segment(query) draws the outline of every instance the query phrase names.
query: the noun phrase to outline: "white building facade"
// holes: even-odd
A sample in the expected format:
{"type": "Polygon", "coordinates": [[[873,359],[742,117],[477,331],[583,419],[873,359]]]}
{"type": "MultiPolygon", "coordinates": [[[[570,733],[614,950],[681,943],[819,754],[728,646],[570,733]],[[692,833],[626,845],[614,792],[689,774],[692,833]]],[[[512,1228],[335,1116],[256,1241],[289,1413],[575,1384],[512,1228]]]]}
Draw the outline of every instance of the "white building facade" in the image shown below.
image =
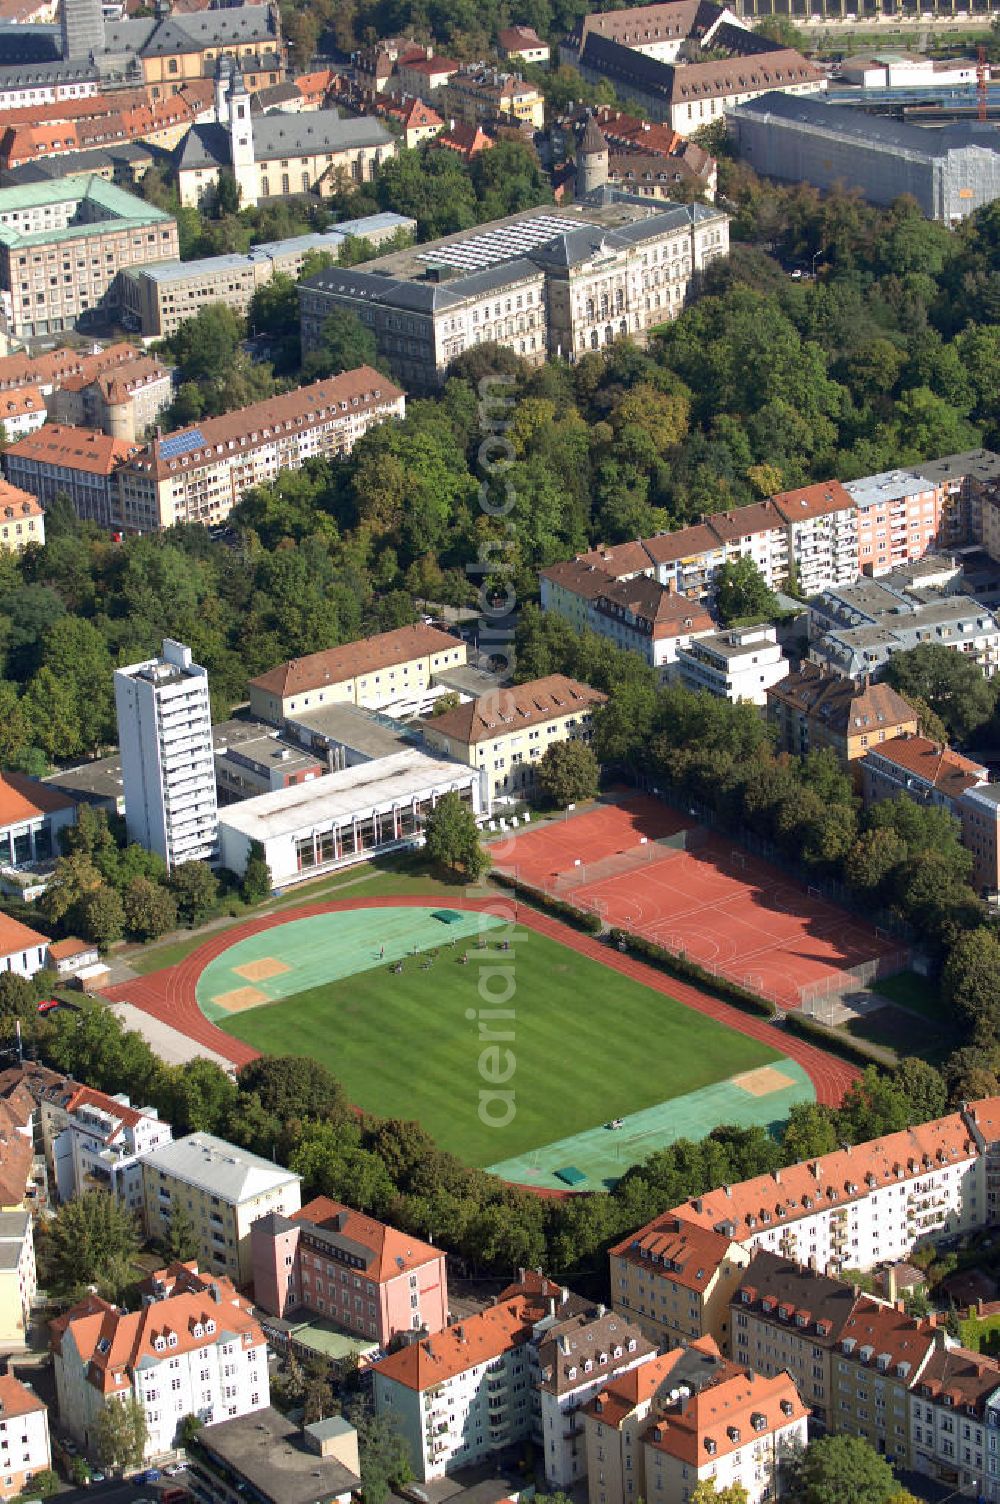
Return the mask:
{"type": "Polygon", "coordinates": [[[162,657],[116,670],[115,691],[128,838],[164,858],[169,870],[188,860],[212,860],[216,855],[218,818],[210,704],[207,671],[193,662],[190,648],[165,638],[162,657]]]}
{"type": "Polygon", "coordinates": [[[763,707],[766,703],[767,691],[789,674],[790,665],[777,642],[775,628],[769,626],[734,629],[702,637],[677,650],[677,660],[681,681],[688,689],[705,691],[734,703],[744,702],[763,707]]]}
{"type": "Polygon", "coordinates": [[[144,1461],[165,1457],[177,1447],[180,1422],[190,1414],[209,1424],[268,1407],[269,1397],[266,1339],[248,1307],[225,1282],[204,1293],[182,1293],[146,1305],[138,1312],[124,1313],[93,1296],[52,1325],[55,1378],[61,1422],[85,1450],[95,1452],[100,1414],[105,1406],[133,1396],[145,1411],[148,1433],[144,1461]]]}
{"type": "Polygon", "coordinates": [[[40,1099],[42,1134],[59,1199],[64,1202],[90,1189],[104,1189],[116,1197],[128,1210],[141,1218],[143,1207],[143,1180],[139,1157],[173,1138],[170,1124],[159,1119],[154,1108],[135,1109],[124,1094],[111,1097],[87,1087],[78,1087],[66,1102],[44,1093],[40,1099]]]}

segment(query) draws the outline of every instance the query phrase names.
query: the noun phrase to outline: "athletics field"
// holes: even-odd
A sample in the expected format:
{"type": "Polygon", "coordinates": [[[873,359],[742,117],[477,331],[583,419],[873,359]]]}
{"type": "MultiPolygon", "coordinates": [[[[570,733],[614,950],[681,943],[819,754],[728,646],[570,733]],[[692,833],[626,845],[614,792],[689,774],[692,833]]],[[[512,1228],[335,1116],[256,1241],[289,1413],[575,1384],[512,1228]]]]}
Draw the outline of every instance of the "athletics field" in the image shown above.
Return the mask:
{"type": "Polygon", "coordinates": [[[596,943],[523,911],[516,929],[479,908],[387,899],[371,906],[355,903],[269,925],[228,944],[215,942],[207,962],[192,956],[195,998],[204,1019],[257,1052],[301,1054],[324,1062],[359,1107],[383,1115],[417,1119],[446,1150],[508,1179],[549,1189],[604,1189],[634,1163],[679,1137],[701,1138],[719,1123],[776,1125],[795,1103],[816,1095],[803,1063],[784,1054],[792,1042],[765,1025],[732,1028],[628,973],[616,955],[605,961],[596,943]]]}

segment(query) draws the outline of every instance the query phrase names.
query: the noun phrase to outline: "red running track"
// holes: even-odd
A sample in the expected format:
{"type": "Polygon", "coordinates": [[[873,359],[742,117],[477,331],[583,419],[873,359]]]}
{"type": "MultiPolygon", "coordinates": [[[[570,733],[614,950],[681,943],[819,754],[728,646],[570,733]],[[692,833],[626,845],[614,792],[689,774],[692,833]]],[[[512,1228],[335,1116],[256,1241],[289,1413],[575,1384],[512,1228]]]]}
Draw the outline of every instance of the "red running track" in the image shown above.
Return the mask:
{"type": "MultiPolygon", "coordinates": [[[[489,900],[448,900],[448,907],[492,912],[505,919],[515,915],[518,924],[561,943],[663,995],[670,996],[699,1013],[778,1050],[801,1065],[811,1079],[818,1102],[836,1107],[860,1072],[838,1058],[702,992],[687,983],[667,977],[645,963],[567,927],[551,917],[500,895],[489,900]]],[[[107,989],[104,995],[111,1001],[126,1001],[242,1067],[259,1053],[215,1026],[201,1013],[196,996],[197,979],[207,964],[233,945],[248,936],[291,921],[322,913],[382,907],[427,906],[430,895],[361,898],[313,903],[254,919],[214,935],[177,966],[107,989]]]]}

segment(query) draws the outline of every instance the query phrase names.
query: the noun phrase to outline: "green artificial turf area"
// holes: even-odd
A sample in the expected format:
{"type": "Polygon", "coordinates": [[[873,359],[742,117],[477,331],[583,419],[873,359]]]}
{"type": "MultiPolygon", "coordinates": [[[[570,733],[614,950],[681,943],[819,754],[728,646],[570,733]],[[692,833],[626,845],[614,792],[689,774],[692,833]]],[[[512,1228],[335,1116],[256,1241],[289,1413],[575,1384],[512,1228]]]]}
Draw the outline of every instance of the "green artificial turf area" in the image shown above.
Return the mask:
{"type": "MultiPolygon", "coordinates": [[[[502,953],[492,937],[485,952],[469,948],[469,963],[461,964],[459,950],[445,950],[424,970],[425,955],[406,956],[401,974],[381,964],[224,1018],[213,1016],[220,1027],[263,1052],[300,1054],[322,1061],[339,1079],[353,1102],[376,1114],[417,1119],[440,1144],[470,1164],[487,1166],[597,1125],[779,1060],[783,1055],[534,932],[520,931],[512,950],[502,953]],[[491,1128],[480,1117],[480,1091],[514,1090],[515,1114],[507,1126],[491,1128]],[[514,1074],[502,1085],[481,1075],[481,1054],[490,1049],[513,1052],[514,1074]],[[514,1011],[514,1018],[482,1018],[480,1011],[491,1007],[514,1011]],[[494,1044],[479,1036],[482,1024],[497,1031],[494,1044]],[[480,993],[492,986],[496,1002],[489,1004],[480,993]],[[511,976],[514,996],[503,999],[511,976]]],[[[501,1075],[510,1064],[505,1054],[487,1058],[487,1070],[501,1075]]],[[[376,941],[389,920],[372,909],[372,939],[376,941]]],[[[280,954],[280,930],[271,932],[271,949],[280,954]]]]}

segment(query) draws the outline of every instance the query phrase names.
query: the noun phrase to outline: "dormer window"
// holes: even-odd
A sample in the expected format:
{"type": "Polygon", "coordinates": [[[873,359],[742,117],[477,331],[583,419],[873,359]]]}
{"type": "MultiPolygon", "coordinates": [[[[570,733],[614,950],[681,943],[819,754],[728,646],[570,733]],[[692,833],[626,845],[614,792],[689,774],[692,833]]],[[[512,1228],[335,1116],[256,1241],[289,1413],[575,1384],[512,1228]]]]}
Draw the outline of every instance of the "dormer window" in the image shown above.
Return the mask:
{"type": "Polygon", "coordinates": [[[212,1336],[216,1330],[216,1324],[213,1319],[209,1319],[205,1324],[205,1333],[212,1336]]]}
{"type": "Polygon", "coordinates": [[[637,1343],[635,1338],[629,1338],[627,1345],[627,1351],[632,1352],[636,1350],[637,1343]]]}
{"type": "Polygon", "coordinates": [[[710,1437],[706,1437],[704,1443],[706,1452],[711,1456],[715,1454],[717,1450],[717,1445],[714,1439],[710,1437]]]}
{"type": "Polygon", "coordinates": [[[177,1347],[178,1343],[178,1339],[176,1333],[170,1332],[167,1339],[167,1346],[172,1349],[177,1347]]]}
{"type": "Polygon", "coordinates": [[[587,1358],[584,1363],[584,1373],[590,1373],[593,1368],[593,1361],[589,1358],[587,1358]]]}
{"type": "Polygon", "coordinates": [[[570,1366],[567,1371],[567,1376],[569,1380],[574,1380],[577,1376],[577,1370],[575,1366],[570,1366]]]}
{"type": "Polygon", "coordinates": [[[154,1340],[154,1350],[158,1352],[164,1351],[166,1346],[165,1339],[161,1336],[157,1336],[154,1340]]]}
{"type": "Polygon", "coordinates": [[[193,1328],[193,1336],[197,1339],[201,1339],[203,1335],[203,1328],[201,1323],[196,1323],[193,1328]]]}

